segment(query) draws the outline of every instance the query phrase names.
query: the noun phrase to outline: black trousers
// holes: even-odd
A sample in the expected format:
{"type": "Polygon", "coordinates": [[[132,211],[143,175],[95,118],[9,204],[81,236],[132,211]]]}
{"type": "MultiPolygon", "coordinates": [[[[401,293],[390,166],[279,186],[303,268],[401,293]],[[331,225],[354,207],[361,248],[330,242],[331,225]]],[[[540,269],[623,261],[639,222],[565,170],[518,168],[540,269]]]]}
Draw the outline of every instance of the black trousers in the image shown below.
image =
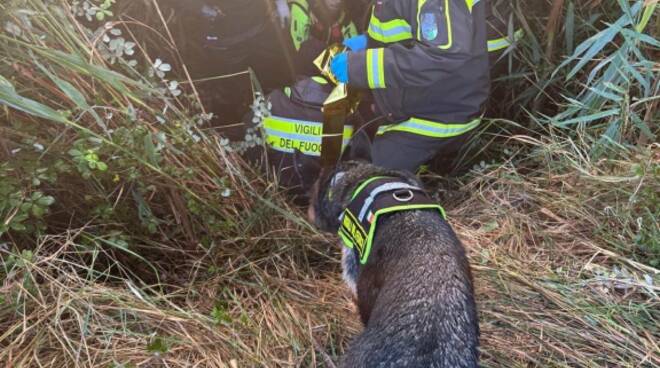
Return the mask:
{"type": "Polygon", "coordinates": [[[451,166],[458,153],[462,147],[470,138],[469,132],[456,137],[446,138],[434,138],[403,132],[391,131],[381,135],[376,135],[373,142],[372,151],[373,164],[390,169],[401,170],[415,173],[419,171],[420,167],[432,161],[437,161],[436,167],[442,172],[447,172],[451,170],[451,166]]]}
{"type": "Polygon", "coordinates": [[[469,132],[456,137],[444,138],[435,138],[399,131],[388,131],[381,135],[377,134],[378,126],[382,124],[390,124],[377,110],[371,94],[365,92],[359,110],[359,116],[361,123],[360,129],[364,129],[372,138],[372,162],[376,165],[390,169],[407,171],[413,173],[419,172],[420,167],[434,161],[434,167],[441,172],[451,172],[453,162],[460,150],[469,140],[471,136],[469,132]]]}

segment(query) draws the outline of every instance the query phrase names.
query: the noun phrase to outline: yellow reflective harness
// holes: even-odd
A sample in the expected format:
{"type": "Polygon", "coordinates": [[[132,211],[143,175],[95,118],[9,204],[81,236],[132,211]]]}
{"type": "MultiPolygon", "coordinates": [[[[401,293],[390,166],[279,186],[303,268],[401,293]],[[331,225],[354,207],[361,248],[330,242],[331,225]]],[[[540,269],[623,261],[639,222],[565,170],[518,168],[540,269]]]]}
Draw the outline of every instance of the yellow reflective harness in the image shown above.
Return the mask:
{"type": "Polygon", "coordinates": [[[383,215],[396,212],[416,210],[437,210],[442,218],[447,219],[444,209],[431,198],[422,188],[403,182],[400,178],[388,177],[373,177],[360,185],[353,194],[351,201],[339,218],[340,224],[338,234],[345,246],[355,251],[361,264],[366,264],[372,249],[378,220],[383,215]]]}

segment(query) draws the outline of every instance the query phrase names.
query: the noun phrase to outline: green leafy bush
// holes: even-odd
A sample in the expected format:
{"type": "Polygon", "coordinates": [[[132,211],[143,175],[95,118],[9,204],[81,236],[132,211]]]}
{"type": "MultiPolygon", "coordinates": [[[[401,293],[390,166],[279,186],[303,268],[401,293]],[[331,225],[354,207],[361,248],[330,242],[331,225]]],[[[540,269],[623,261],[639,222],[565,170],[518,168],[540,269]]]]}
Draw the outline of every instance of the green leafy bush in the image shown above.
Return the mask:
{"type": "Polygon", "coordinates": [[[224,151],[218,137],[208,136],[200,128],[211,116],[203,111],[193,89],[187,88],[171,77],[173,67],[161,58],[151,58],[137,42],[125,39],[123,35],[132,31],[125,22],[102,22],[112,15],[113,1],[82,1],[72,3],[72,11],[83,19],[69,17],[69,4],[65,1],[46,2],[25,0],[3,4],[1,21],[6,31],[0,34],[0,53],[13,56],[0,64],[0,102],[7,107],[2,112],[2,179],[0,189],[0,232],[32,237],[73,227],[96,224],[102,225],[101,232],[118,231],[137,236],[156,233],[185,232],[193,247],[204,235],[234,227],[227,212],[237,211],[230,195],[244,184],[225,165],[230,154],[224,151]]]}

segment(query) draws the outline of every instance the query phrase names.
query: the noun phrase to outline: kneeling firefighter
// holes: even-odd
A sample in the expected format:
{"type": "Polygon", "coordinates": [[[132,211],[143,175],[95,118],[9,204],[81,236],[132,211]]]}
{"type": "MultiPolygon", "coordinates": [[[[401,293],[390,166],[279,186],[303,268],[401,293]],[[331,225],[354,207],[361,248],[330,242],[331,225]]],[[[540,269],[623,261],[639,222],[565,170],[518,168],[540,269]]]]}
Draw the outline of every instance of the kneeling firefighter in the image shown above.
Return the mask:
{"type": "MultiPolygon", "coordinates": [[[[380,127],[374,147],[376,163],[382,166],[413,171],[437,154],[449,155],[457,151],[466,140],[468,133],[478,125],[482,105],[488,96],[489,55],[493,67],[501,56],[515,41],[504,35],[510,28],[507,21],[485,21],[484,9],[480,5],[461,2],[450,4],[446,12],[434,13],[439,7],[420,8],[419,22],[413,17],[410,28],[407,20],[395,18],[396,11],[406,14],[400,7],[391,9],[374,7],[369,28],[369,36],[358,36],[343,41],[354,53],[363,52],[355,65],[370,68],[353,74],[353,84],[373,89],[376,107],[389,124],[380,127]],[[367,44],[381,48],[373,50],[365,50],[367,44]],[[384,65],[390,68],[372,69],[384,65]],[[486,38],[486,28],[491,36],[486,38]],[[389,64],[384,60],[390,55],[389,64]]],[[[317,77],[300,81],[291,88],[273,92],[270,97],[273,115],[264,121],[266,138],[271,148],[271,162],[282,174],[282,184],[288,187],[298,185],[298,179],[292,169],[292,152],[297,149],[305,154],[316,157],[320,155],[323,115],[320,110],[332,88],[324,78],[317,77]]],[[[349,125],[344,132],[344,142],[348,139],[356,125],[365,121],[365,116],[348,116],[349,125]]],[[[497,14],[499,19],[509,19],[509,15],[487,9],[490,16],[497,14]]]]}
{"type": "MultiPolygon", "coordinates": [[[[273,168],[279,179],[279,183],[282,187],[295,190],[300,189],[301,179],[301,174],[295,170],[294,159],[294,153],[298,151],[307,156],[317,158],[321,157],[324,115],[322,111],[324,104],[336,86],[319,75],[311,78],[301,79],[291,86],[276,90],[268,95],[268,99],[271,106],[271,114],[263,119],[262,128],[268,148],[266,155],[266,164],[273,168]]],[[[343,146],[347,144],[353,134],[356,121],[356,116],[348,116],[343,131],[343,146]]],[[[245,120],[247,124],[251,119],[251,114],[245,120]]],[[[252,156],[261,157],[260,153],[252,156]]]]}
{"type": "Polygon", "coordinates": [[[346,41],[349,51],[337,55],[331,62],[331,71],[338,80],[353,87],[370,90],[373,97],[375,114],[383,119],[374,140],[372,155],[376,165],[413,172],[437,155],[454,155],[467,140],[470,132],[479,126],[484,105],[489,95],[490,79],[489,59],[487,45],[486,2],[475,0],[378,0],[373,7],[367,34],[346,41]]]}

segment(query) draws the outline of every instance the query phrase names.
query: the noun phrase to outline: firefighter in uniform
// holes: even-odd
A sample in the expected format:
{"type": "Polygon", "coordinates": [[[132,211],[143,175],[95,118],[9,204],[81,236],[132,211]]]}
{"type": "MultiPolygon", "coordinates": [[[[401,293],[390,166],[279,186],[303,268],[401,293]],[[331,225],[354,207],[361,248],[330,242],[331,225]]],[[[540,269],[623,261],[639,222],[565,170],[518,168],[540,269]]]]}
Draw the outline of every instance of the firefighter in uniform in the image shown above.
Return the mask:
{"type": "MultiPolygon", "coordinates": [[[[318,74],[318,70],[313,62],[328,46],[358,35],[358,25],[368,12],[367,0],[354,0],[346,4],[341,0],[288,0],[288,7],[284,8],[278,5],[277,10],[280,19],[285,20],[290,36],[290,42],[295,52],[296,75],[300,78],[289,87],[280,88],[271,92],[267,98],[271,106],[270,115],[263,119],[261,130],[268,147],[265,157],[267,163],[278,175],[279,183],[282,187],[295,190],[299,189],[300,175],[294,168],[294,152],[299,151],[306,156],[320,158],[323,129],[323,105],[336,86],[318,74]]],[[[343,134],[345,145],[352,135],[356,121],[355,116],[349,116],[343,134]]],[[[255,148],[246,154],[254,162],[263,158],[259,149],[255,148]]],[[[253,114],[249,113],[243,120],[246,126],[250,126],[253,114]]]]}
{"type": "Polygon", "coordinates": [[[358,35],[357,17],[359,19],[357,12],[348,12],[344,6],[342,0],[288,0],[290,8],[290,22],[289,27],[292,45],[296,53],[296,71],[298,75],[311,76],[318,72],[313,64],[313,60],[327,47],[332,44],[340,43],[344,40],[358,35]]]}
{"type": "Polygon", "coordinates": [[[372,92],[376,113],[384,119],[378,130],[374,141],[372,154],[375,165],[414,172],[437,155],[452,155],[465,143],[470,132],[479,126],[484,104],[488,98],[490,84],[485,1],[473,0],[377,0],[372,11],[367,34],[346,41],[349,51],[338,55],[331,61],[331,70],[337,79],[353,87],[368,89],[372,92]]]}
{"type": "MultiPolygon", "coordinates": [[[[294,165],[294,153],[298,151],[307,156],[317,158],[321,157],[321,148],[323,129],[323,104],[334,89],[334,85],[322,77],[317,76],[299,80],[291,86],[271,92],[267,97],[271,105],[270,115],[264,118],[261,127],[265,136],[265,140],[269,148],[265,155],[267,165],[273,168],[279,179],[280,186],[290,189],[299,189],[301,173],[296,172],[294,165]]],[[[355,116],[349,116],[343,131],[343,143],[345,147],[354,133],[355,116]]],[[[258,147],[248,153],[248,158],[254,161],[260,160],[263,156],[258,147]]],[[[253,119],[250,113],[244,120],[247,125],[253,119]]]]}
{"type": "MultiPolygon", "coordinates": [[[[354,34],[361,15],[350,17],[340,11],[334,13],[336,17],[320,22],[317,18],[319,0],[289,0],[290,19],[289,23],[293,45],[299,52],[309,45],[312,50],[304,60],[309,66],[309,76],[313,71],[312,60],[330,43],[342,41],[351,50],[345,55],[344,76],[339,61],[333,61],[335,75],[354,86],[371,89],[377,111],[387,121],[379,128],[375,139],[373,155],[376,165],[413,171],[437,155],[450,155],[459,149],[479,123],[483,105],[489,95],[489,72],[518,39],[519,32],[509,36],[512,7],[509,1],[481,2],[477,0],[380,0],[371,9],[367,35],[348,37],[354,34]]],[[[321,107],[333,87],[321,76],[297,81],[292,87],[274,91],[268,96],[272,106],[272,115],[265,118],[263,128],[269,149],[269,163],[277,168],[283,187],[296,186],[298,179],[292,169],[292,153],[296,150],[313,157],[320,156],[323,118],[321,107]]],[[[344,134],[344,144],[349,139],[361,118],[350,115],[344,134]]],[[[363,13],[366,7],[362,6],[353,15],[363,13]]]]}

